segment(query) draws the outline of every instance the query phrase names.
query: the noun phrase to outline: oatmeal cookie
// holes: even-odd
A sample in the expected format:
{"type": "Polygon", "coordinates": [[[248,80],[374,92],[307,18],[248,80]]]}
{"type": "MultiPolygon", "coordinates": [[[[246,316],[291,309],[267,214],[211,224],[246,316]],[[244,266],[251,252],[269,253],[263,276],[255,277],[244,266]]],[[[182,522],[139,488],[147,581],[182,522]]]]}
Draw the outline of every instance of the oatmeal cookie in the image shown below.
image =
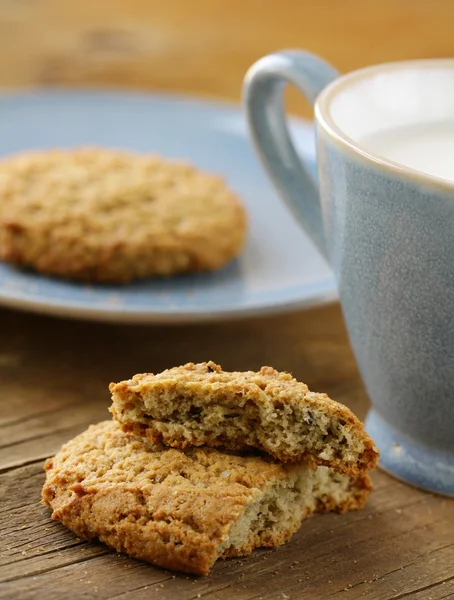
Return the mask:
{"type": "Polygon", "coordinates": [[[202,172],[190,165],[157,157],[99,148],[45,151],[14,156],[0,161],[0,259],[19,266],[34,268],[43,273],[73,279],[98,282],[127,282],[135,279],[189,272],[217,270],[241,253],[246,236],[246,217],[242,204],[221,178],[202,172]]]}
{"type": "Polygon", "coordinates": [[[43,502],[51,508],[53,518],[60,521],[77,535],[89,540],[97,538],[118,551],[169,569],[206,575],[218,558],[248,555],[256,546],[274,547],[286,542],[299,527],[303,519],[315,512],[344,511],[363,507],[371,487],[368,475],[352,478],[336,473],[326,467],[314,467],[305,463],[283,465],[266,456],[236,455],[211,448],[190,448],[182,450],[153,445],[145,440],[123,432],[116,421],[106,421],[93,426],[66,444],[56,456],[45,463],[46,480],[42,493],[43,502]]]}
{"type": "Polygon", "coordinates": [[[110,384],[113,402],[110,411],[125,430],[144,437],[154,443],[162,442],[169,446],[180,448],[203,445],[241,451],[252,448],[264,451],[280,461],[294,461],[310,458],[317,464],[328,466],[340,472],[355,475],[373,468],[378,460],[378,452],[359,419],[347,407],[332,400],[325,394],[311,392],[305,384],[299,382],[289,374],[265,366],[258,372],[226,372],[217,364],[210,362],[198,364],[191,363],[156,374],[137,374],[130,380],[110,384]]]}

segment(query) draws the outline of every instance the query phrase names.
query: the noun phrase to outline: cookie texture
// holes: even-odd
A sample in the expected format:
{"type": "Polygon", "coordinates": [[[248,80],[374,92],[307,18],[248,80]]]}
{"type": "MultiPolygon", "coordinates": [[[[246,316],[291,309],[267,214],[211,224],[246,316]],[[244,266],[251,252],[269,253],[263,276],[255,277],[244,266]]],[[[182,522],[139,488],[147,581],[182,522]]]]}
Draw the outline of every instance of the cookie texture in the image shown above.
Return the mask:
{"type": "Polygon", "coordinates": [[[59,520],[77,535],[89,540],[97,538],[117,550],[166,568],[197,574],[207,574],[218,557],[243,556],[260,546],[278,546],[288,540],[299,527],[303,519],[315,512],[337,511],[342,512],[363,507],[371,487],[368,476],[352,479],[323,467],[314,468],[306,464],[281,465],[269,457],[223,453],[211,448],[192,448],[183,450],[154,446],[145,440],[123,432],[116,421],[106,421],[93,426],[65,445],[57,455],[45,463],[46,481],[42,491],[42,501],[51,508],[53,518],[59,520]]]}
{"type": "Polygon", "coordinates": [[[191,363],[156,374],[137,374],[130,380],[109,384],[113,402],[110,411],[125,430],[144,437],[153,442],[180,448],[203,445],[241,451],[253,448],[263,451],[281,461],[296,461],[309,458],[317,464],[329,466],[339,472],[356,475],[371,469],[377,462],[378,452],[359,419],[346,407],[332,400],[325,394],[314,393],[287,373],[280,372],[265,366],[258,372],[226,372],[213,362],[197,364],[191,363]]]}
{"type": "Polygon", "coordinates": [[[46,151],[19,155],[0,161],[0,259],[19,266],[30,267],[47,274],[87,281],[122,282],[159,275],[219,269],[233,259],[243,248],[246,232],[246,215],[241,203],[220,178],[200,171],[190,165],[157,157],[98,148],[46,151]]]}

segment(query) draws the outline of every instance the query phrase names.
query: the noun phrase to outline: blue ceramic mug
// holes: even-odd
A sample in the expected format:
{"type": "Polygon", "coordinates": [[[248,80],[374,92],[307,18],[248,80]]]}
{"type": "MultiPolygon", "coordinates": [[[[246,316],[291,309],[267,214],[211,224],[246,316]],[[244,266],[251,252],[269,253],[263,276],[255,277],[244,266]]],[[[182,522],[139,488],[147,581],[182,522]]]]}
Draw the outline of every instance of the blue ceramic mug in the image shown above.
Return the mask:
{"type": "MultiPolygon", "coordinates": [[[[381,467],[399,478],[427,490],[454,496],[454,159],[451,178],[425,172],[411,163],[413,127],[429,139],[433,128],[454,127],[454,60],[413,61],[369,67],[341,77],[332,67],[318,57],[302,51],[283,51],[264,57],[250,68],[244,82],[244,99],[253,142],[275,187],[333,267],[352,347],[373,405],[365,423],[381,453],[381,467]],[[283,89],[287,83],[294,84],[314,106],[319,182],[314,181],[296,153],[288,131],[283,106],[283,89]],[[391,156],[401,131],[408,156],[400,163],[391,156]],[[385,141],[385,151],[376,152],[365,142],[375,136],[385,141]],[[386,151],[387,131],[391,133],[386,151]]],[[[437,150],[429,152],[427,144],[421,148],[428,161],[436,164],[437,150]]],[[[439,159],[445,158],[440,147],[439,159]]]]}

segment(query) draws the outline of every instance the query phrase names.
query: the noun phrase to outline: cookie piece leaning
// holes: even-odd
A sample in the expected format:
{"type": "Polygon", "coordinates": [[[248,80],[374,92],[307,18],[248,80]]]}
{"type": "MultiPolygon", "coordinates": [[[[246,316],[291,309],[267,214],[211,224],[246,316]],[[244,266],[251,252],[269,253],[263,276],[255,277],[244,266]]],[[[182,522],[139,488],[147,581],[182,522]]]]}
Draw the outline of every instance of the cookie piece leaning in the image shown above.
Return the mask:
{"type": "Polygon", "coordinates": [[[287,373],[278,372],[269,367],[263,367],[260,372],[224,372],[219,365],[210,362],[198,364],[191,363],[156,374],[138,374],[129,380],[109,385],[113,401],[111,412],[124,429],[145,437],[154,443],[162,442],[170,446],[184,448],[190,445],[220,447],[241,451],[250,448],[259,449],[282,461],[293,461],[309,457],[317,464],[329,466],[340,472],[355,475],[374,467],[379,454],[360,421],[347,407],[332,400],[327,395],[310,392],[306,385],[299,382],[287,373]]]}
{"type": "Polygon", "coordinates": [[[245,211],[238,199],[221,178],[202,172],[187,164],[158,157],[98,148],[46,151],[14,156],[0,161],[0,259],[19,266],[30,267],[44,273],[79,280],[107,282],[124,282],[150,276],[219,269],[238,255],[244,245],[246,230],[245,211]]]}
{"type": "Polygon", "coordinates": [[[371,487],[368,477],[353,480],[322,467],[316,469],[302,464],[285,467],[266,457],[233,455],[206,448],[194,448],[183,451],[169,448],[156,448],[144,440],[123,432],[116,421],[106,421],[92,427],[65,445],[55,457],[46,462],[46,480],[42,493],[43,502],[51,508],[53,518],[60,521],[77,535],[86,539],[96,538],[119,551],[166,568],[205,575],[219,557],[242,556],[261,546],[275,547],[287,541],[300,526],[302,519],[315,512],[337,511],[342,512],[363,507],[371,487]]]}

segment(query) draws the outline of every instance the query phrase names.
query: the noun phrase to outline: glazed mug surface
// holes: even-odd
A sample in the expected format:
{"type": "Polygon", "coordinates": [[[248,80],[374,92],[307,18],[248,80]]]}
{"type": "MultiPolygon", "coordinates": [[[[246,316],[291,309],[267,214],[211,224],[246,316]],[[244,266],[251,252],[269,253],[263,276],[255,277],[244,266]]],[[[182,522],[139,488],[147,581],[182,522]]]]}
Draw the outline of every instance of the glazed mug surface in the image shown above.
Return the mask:
{"type": "Polygon", "coordinates": [[[453,174],[436,171],[443,158],[444,147],[437,148],[436,130],[454,150],[454,136],[447,138],[451,126],[454,133],[454,60],[423,60],[372,66],[341,77],[332,66],[307,51],[283,51],[262,58],[249,69],[244,82],[244,101],[253,143],[273,183],[294,214],[332,266],[351,343],[372,404],[365,425],[381,452],[380,466],[402,480],[431,491],[454,496],[454,161],[444,161],[453,174]],[[283,109],[283,89],[287,83],[295,85],[314,106],[317,146],[318,182],[314,181],[293,147],[283,109]],[[418,132],[427,138],[421,146],[422,165],[410,156],[422,139],[413,143],[411,136],[418,132]],[[395,160],[396,134],[404,145],[404,161],[395,160]],[[377,151],[371,140],[384,139],[385,151],[377,151]]]}

